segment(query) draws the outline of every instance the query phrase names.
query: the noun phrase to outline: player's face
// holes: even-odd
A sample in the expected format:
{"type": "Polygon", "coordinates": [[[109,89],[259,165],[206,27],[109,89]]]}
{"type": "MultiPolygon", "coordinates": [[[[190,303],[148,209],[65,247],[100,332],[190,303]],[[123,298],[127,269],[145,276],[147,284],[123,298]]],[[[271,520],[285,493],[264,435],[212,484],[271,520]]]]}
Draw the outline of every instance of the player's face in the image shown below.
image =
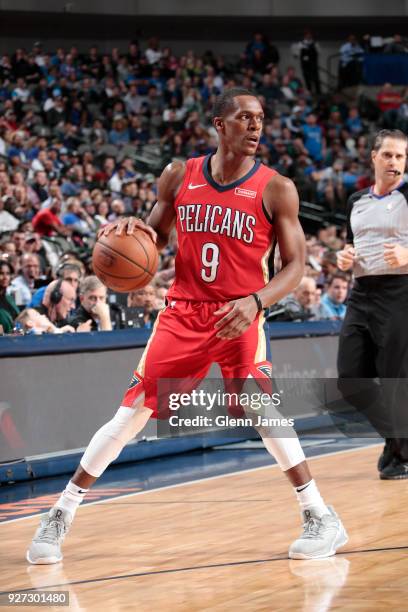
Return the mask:
{"type": "Polygon", "coordinates": [[[234,110],[224,117],[219,124],[219,132],[224,138],[229,149],[234,152],[245,155],[255,155],[261,135],[263,126],[264,114],[261,104],[255,96],[238,96],[234,98],[235,106],[234,110]]]}
{"type": "Polygon", "coordinates": [[[406,149],[408,148],[405,140],[394,138],[385,138],[379,150],[372,152],[372,158],[374,166],[376,180],[380,180],[391,183],[400,180],[404,174],[407,156],[406,149]],[[397,170],[400,174],[395,174],[397,170]]]}

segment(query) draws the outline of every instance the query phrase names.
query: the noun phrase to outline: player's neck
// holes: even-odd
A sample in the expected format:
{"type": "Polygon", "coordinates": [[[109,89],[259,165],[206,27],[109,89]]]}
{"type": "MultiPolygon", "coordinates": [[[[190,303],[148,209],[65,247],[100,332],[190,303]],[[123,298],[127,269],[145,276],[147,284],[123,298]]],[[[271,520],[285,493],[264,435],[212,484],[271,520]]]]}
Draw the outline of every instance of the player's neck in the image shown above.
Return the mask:
{"type": "Polygon", "coordinates": [[[254,166],[254,159],[251,157],[242,155],[238,156],[231,152],[227,152],[220,149],[210,158],[209,165],[212,178],[219,184],[229,184],[245,176],[254,166]]]}
{"type": "Polygon", "coordinates": [[[381,196],[388,194],[399,186],[401,182],[401,177],[399,177],[390,182],[379,179],[375,182],[372,188],[372,192],[376,195],[381,196]]]}

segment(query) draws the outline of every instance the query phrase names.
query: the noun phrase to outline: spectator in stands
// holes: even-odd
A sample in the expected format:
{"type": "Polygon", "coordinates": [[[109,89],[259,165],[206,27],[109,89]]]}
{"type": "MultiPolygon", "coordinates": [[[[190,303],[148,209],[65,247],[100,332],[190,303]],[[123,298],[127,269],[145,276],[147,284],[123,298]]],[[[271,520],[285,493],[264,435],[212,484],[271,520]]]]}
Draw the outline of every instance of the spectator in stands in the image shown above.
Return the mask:
{"type": "Polygon", "coordinates": [[[44,333],[56,333],[75,332],[74,328],[68,325],[61,328],[56,327],[48,318],[45,314],[40,314],[35,308],[26,308],[16,317],[16,324],[20,324],[22,330],[24,334],[31,334],[40,335],[44,333]]]}
{"type": "Polygon", "coordinates": [[[402,102],[397,112],[397,116],[396,127],[405,133],[408,133],[408,89],[405,89],[402,98],[402,102]]]}
{"type": "Polygon", "coordinates": [[[347,276],[343,273],[337,272],[330,278],[326,293],[321,298],[321,303],[327,313],[327,318],[334,319],[344,319],[346,311],[346,307],[345,302],[348,296],[349,282],[347,276]]]}
{"type": "Polygon", "coordinates": [[[319,202],[327,202],[333,212],[336,210],[339,204],[345,202],[345,195],[343,181],[344,174],[343,171],[343,161],[337,158],[332,167],[328,167],[321,170],[314,171],[311,175],[314,181],[316,181],[316,188],[317,198],[319,202]]]}
{"type": "MultiPolygon", "coordinates": [[[[57,270],[57,278],[68,282],[72,285],[75,290],[77,296],[80,280],[82,276],[82,272],[80,268],[77,264],[73,263],[62,263],[57,270]]],[[[41,287],[34,293],[30,304],[28,305],[31,307],[36,308],[41,306],[42,302],[47,287],[46,285],[41,287]]]]}
{"type": "Polygon", "coordinates": [[[87,212],[85,208],[81,206],[79,198],[75,197],[70,197],[67,201],[65,214],[62,217],[62,223],[67,227],[71,228],[73,233],[82,236],[87,236],[95,231],[95,223],[91,216],[87,212]]]}
{"type": "Polygon", "coordinates": [[[52,198],[49,206],[40,210],[33,218],[33,226],[35,231],[42,236],[48,237],[57,235],[66,236],[70,235],[73,231],[68,227],[64,227],[58,215],[61,211],[61,201],[57,198],[52,198]]]}
{"type": "Polygon", "coordinates": [[[0,260],[0,326],[2,327],[3,333],[11,333],[14,327],[14,321],[19,313],[19,310],[12,296],[8,292],[13,274],[13,269],[10,263],[4,260],[0,260]]]}
{"type": "Polygon", "coordinates": [[[321,304],[317,304],[317,286],[314,278],[308,276],[304,276],[292,295],[283,300],[279,303],[284,309],[284,314],[283,318],[287,320],[298,321],[315,320],[323,320],[328,318],[327,312],[321,304]]]}
{"type": "Polygon", "coordinates": [[[7,195],[0,198],[0,231],[2,232],[15,230],[19,224],[19,220],[13,215],[9,211],[5,210],[5,204],[8,199],[7,195]]]}
{"type": "Polygon", "coordinates": [[[337,261],[336,252],[328,250],[322,255],[321,266],[321,271],[320,275],[317,280],[318,284],[321,286],[327,286],[328,283],[331,277],[340,272],[337,266],[337,261]]]}
{"type": "Polygon", "coordinates": [[[319,68],[318,62],[320,50],[319,44],[314,39],[313,33],[309,30],[305,30],[303,39],[292,46],[292,51],[295,57],[299,57],[301,66],[303,78],[307,88],[312,94],[320,95],[321,91],[320,85],[319,68]]]}
{"type": "Polygon", "coordinates": [[[359,44],[355,35],[351,34],[348,38],[347,42],[343,44],[340,48],[339,73],[339,89],[352,86],[357,85],[362,82],[362,71],[364,55],[364,51],[360,44],[359,44]]]}
{"type": "Polygon", "coordinates": [[[361,118],[359,114],[359,111],[357,107],[354,106],[349,109],[349,115],[346,121],[346,126],[350,133],[354,136],[358,136],[363,132],[364,128],[361,118]]]}
{"type": "Polygon", "coordinates": [[[390,83],[385,83],[377,94],[377,102],[382,115],[382,123],[385,128],[393,129],[396,124],[398,116],[398,110],[402,103],[402,96],[400,92],[394,89],[390,83]]]}
{"type": "Polygon", "coordinates": [[[96,276],[92,275],[84,278],[80,283],[79,294],[80,306],[69,319],[69,323],[78,331],[108,331],[112,330],[112,324],[110,315],[109,306],[106,301],[107,297],[107,289],[96,276]]]}
{"type": "Polygon", "coordinates": [[[68,324],[67,319],[71,311],[75,306],[76,293],[74,287],[68,282],[60,279],[51,282],[46,289],[43,299],[41,307],[37,308],[40,314],[45,314],[54,325],[63,331],[71,331],[66,328],[68,324]]]}
{"type": "Polygon", "coordinates": [[[35,281],[39,278],[41,273],[40,260],[38,255],[34,253],[23,253],[21,260],[21,273],[12,282],[9,289],[9,293],[13,295],[15,302],[20,309],[30,303],[35,289],[35,281]]]}
{"type": "Polygon", "coordinates": [[[323,158],[325,145],[325,141],[322,128],[317,124],[317,117],[315,113],[309,113],[306,119],[306,123],[302,127],[305,148],[313,160],[319,161],[323,158]]]}
{"type": "Polygon", "coordinates": [[[392,41],[386,44],[384,48],[384,54],[404,54],[408,52],[408,42],[406,38],[404,38],[399,34],[394,34],[392,41]]]}
{"type": "Polygon", "coordinates": [[[49,258],[42,242],[41,238],[38,233],[32,232],[25,232],[24,236],[23,253],[32,253],[38,255],[40,262],[40,267],[43,274],[48,275],[51,265],[49,258]]]}
{"type": "Polygon", "coordinates": [[[145,327],[152,327],[153,324],[157,317],[158,311],[156,308],[156,294],[154,286],[149,284],[144,287],[135,291],[129,293],[127,303],[128,307],[134,307],[143,308],[143,318],[145,327]]]}

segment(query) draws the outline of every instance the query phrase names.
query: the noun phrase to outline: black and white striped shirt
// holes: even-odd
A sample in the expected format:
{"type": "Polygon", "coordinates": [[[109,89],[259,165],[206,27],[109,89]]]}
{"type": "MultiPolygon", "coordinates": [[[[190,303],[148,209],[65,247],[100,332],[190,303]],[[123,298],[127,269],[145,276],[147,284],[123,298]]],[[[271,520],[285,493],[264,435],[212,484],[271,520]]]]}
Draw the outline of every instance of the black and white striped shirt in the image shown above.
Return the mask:
{"type": "Polygon", "coordinates": [[[404,182],[389,193],[382,196],[376,196],[371,187],[357,192],[351,195],[348,201],[347,216],[347,243],[353,244],[356,252],[353,270],[355,277],[392,274],[408,274],[408,265],[397,268],[392,268],[385,263],[384,256],[384,243],[399,244],[404,247],[408,248],[408,184],[404,182]]]}

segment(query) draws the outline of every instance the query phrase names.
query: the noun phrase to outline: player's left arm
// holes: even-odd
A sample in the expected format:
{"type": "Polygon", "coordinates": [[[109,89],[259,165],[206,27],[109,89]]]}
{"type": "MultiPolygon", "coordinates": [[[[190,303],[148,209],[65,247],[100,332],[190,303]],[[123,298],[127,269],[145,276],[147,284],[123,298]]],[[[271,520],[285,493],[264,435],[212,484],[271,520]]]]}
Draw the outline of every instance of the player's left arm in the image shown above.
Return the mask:
{"type": "Polygon", "coordinates": [[[278,175],[273,178],[266,187],[264,194],[264,204],[272,219],[282,262],[282,268],[265,287],[257,292],[262,302],[263,307],[268,307],[280,300],[297,287],[304,273],[306,254],[306,245],[304,233],[299,221],[299,197],[294,183],[288,178],[278,175]]]}
{"type": "MultiPolygon", "coordinates": [[[[292,181],[277,174],[268,184],[263,195],[264,205],[272,218],[279,246],[282,262],[282,269],[269,283],[257,291],[258,296],[264,308],[276,303],[295,288],[299,283],[304,273],[305,257],[305,237],[298,218],[299,200],[297,191],[292,181]]],[[[224,315],[215,325],[218,330],[217,337],[225,339],[232,339],[244,333],[253,322],[258,312],[258,305],[252,294],[246,297],[230,301],[213,314],[217,316],[224,315]]]]}

